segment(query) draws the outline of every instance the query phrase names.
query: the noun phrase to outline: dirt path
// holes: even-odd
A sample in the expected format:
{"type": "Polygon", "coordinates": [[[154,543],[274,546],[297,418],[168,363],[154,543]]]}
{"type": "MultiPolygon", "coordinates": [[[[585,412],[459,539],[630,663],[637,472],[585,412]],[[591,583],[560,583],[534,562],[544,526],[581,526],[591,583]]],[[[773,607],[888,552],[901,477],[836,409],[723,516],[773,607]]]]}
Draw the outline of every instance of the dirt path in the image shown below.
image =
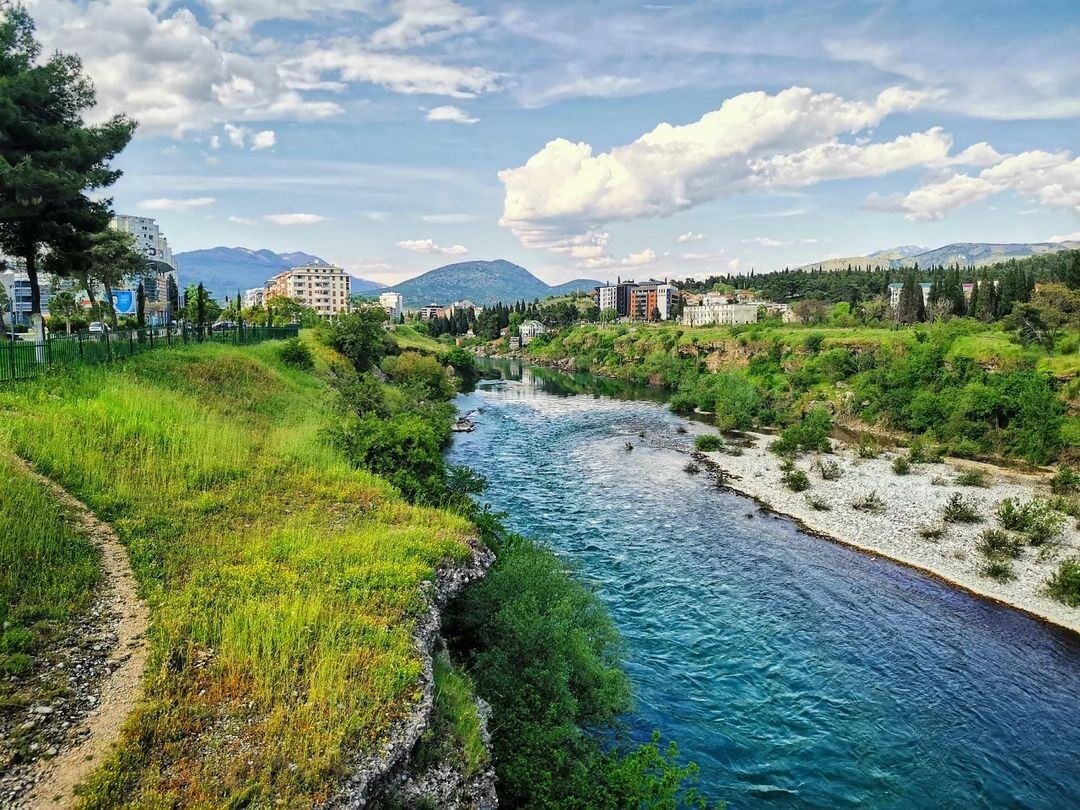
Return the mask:
{"type": "Polygon", "coordinates": [[[102,586],[98,601],[100,612],[117,618],[117,642],[110,652],[108,673],[100,685],[100,697],[95,708],[85,718],[86,733],[80,735],[80,740],[62,748],[54,758],[38,761],[33,778],[36,786],[21,800],[24,806],[35,808],[69,807],[73,804],[75,786],[84,781],[100,763],[118,737],[123,724],[139,695],[141,680],[148,653],[145,636],[148,625],[148,610],[138,593],[126,551],[109,525],[101,521],[81,502],[27,464],[23,464],[28,474],[37,478],[72,515],[102,552],[102,586]]]}

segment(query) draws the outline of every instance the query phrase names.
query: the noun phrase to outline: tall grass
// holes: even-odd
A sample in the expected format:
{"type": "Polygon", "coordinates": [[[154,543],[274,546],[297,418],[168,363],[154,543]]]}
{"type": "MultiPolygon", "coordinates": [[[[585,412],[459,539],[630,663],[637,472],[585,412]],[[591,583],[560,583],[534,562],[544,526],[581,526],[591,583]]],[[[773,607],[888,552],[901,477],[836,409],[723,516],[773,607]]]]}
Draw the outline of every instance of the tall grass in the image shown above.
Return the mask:
{"type": "Polygon", "coordinates": [[[424,606],[423,586],[443,561],[467,559],[470,525],[453,515],[410,506],[383,480],[351,468],[320,440],[331,413],[331,391],[317,377],[281,364],[274,343],[245,348],[211,345],[161,351],[139,357],[123,368],[96,368],[31,383],[0,396],[8,442],[113,524],[130,553],[140,586],[152,609],[152,653],[145,699],[126,729],[123,745],[93,780],[84,802],[91,807],[124,803],[219,806],[234,801],[309,804],[323,796],[340,772],[346,750],[369,748],[412,705],[421,666],[411,638],[415,620],[424,606]]]}
{"type": "Polygon", "coordinates": [[[99,553],[92,543],[78,531],[45,489],[11,460],[5,447],[0,443],[0,599],[0,704],[13,699],[20,683],[4,676],[20,676],[32,667],[42,643],[61,630],[64,623],[85,607],[100,574],[99,553]]]}

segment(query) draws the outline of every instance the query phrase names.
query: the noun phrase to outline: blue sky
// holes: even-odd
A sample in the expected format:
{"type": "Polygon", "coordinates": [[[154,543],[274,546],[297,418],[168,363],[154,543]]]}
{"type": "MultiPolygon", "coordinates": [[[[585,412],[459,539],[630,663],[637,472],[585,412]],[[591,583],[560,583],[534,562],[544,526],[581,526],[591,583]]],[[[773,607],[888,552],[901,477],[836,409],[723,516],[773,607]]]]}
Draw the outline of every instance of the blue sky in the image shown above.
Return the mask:
{"type": "Polygon", "coordinates": [[[155,216],[177,251],[220,245],[309,251],[373,280],[392,282],[455,260],[508,258],[555,282],[577,277],[673,276],[768,269],[903,244],[939,245],[952,241],[1041,241],[1080,236],[1080,5],[1075,2],[890,3],[698,2],[475,2],[446,0],[204,0],[199,2],[30,0],[45,45],[81,54],[99,89],[99,116],[126,110],[141,122],[136,139],[118,162],[126,173],[113,192],[117,211],[155,216]]]}

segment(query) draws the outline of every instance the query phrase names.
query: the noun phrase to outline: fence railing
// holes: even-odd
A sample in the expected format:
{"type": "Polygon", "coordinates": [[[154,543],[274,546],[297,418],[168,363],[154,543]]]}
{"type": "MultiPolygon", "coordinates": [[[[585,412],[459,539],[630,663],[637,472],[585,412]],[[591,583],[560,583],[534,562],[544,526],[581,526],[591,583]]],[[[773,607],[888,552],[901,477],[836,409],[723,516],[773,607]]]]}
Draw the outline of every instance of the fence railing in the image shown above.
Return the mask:
{"type": "Polygon", "coordinates": [[[62,366],[99,364],[132,356],[154,348],[198,342],[211,342],[241,345],[298,336],[297,326],[273,327],[246,326],[215,330],[210,327],[174,325],[93,333],[83,332],[71,335],[48,335],[43,343],[13,339],[0,341],[0,383],[35,376],[50,368],[62,366]]]}

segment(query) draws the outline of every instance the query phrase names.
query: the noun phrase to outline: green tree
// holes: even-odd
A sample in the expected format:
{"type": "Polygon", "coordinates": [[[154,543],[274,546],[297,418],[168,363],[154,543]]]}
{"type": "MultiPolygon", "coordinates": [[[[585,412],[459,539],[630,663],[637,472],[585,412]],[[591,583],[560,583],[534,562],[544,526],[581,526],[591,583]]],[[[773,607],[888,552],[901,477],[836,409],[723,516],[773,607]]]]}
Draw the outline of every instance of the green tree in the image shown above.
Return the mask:
{"type": "Polygon", "coordinates": [[[72,293],[66,290],[53,293],[49,302],[50,316],[62,319],[65,323],[65,332],[71,334],[71,321],[81,313],[81,306],[72,293]]]}
{"type": "Polygon", "coordinates": [[[104,300],[112,327],[117,328],[117,316],[113,302],[113,289],[127,281],[142,277],[147,270],[148,265],[144,256],[137,250],[133,234],[111,228],[106,229],[90,237],[90,263],[89,278],[91,282],[100,284],[104,292],[104,300]]]}
{"type": "Polygon", "coordinates": [[[357,371],[364,372],[374,367],[390,352],[393,345],[383,325],[387,318],[385,310],[378,308],[366,308],[337,318],[331,325],[327,338],[328,344],[340,352],[351,361],[357,371]]]}
{"type": "Polygon", "coordinates": [[[108,164],[129,142],[136,124],[125,116],[116,116],[101,124],[87,127],[81,116],[96,104],[93,83],[84,75],[79,57],[55,53],[42,61],[32,19],[23,7],[6,5],[0,15],[0,157],[0,248],[24,259],[30,283],[32,320],[38,340],[44,337],[38,264],[44,250],[64,238],[63,231],[71,203],[98,189],[111,185],[122,174],[108,164]]]}
{"type": "Polygon", "coordinates": [[[146,301],[145,288],[143,282],[140,280],[136,292],[137,315],[136,313],[138,328],[143,329],[146,325],[146,311],[145,313],[146,301]]]}
{"type": "Polygon", "coordinates": [[[12,302],[5,285],[0,284],[0,332],[7,332],[7,327],[4,318],[6,313],[10,310],[12,302]]]}

